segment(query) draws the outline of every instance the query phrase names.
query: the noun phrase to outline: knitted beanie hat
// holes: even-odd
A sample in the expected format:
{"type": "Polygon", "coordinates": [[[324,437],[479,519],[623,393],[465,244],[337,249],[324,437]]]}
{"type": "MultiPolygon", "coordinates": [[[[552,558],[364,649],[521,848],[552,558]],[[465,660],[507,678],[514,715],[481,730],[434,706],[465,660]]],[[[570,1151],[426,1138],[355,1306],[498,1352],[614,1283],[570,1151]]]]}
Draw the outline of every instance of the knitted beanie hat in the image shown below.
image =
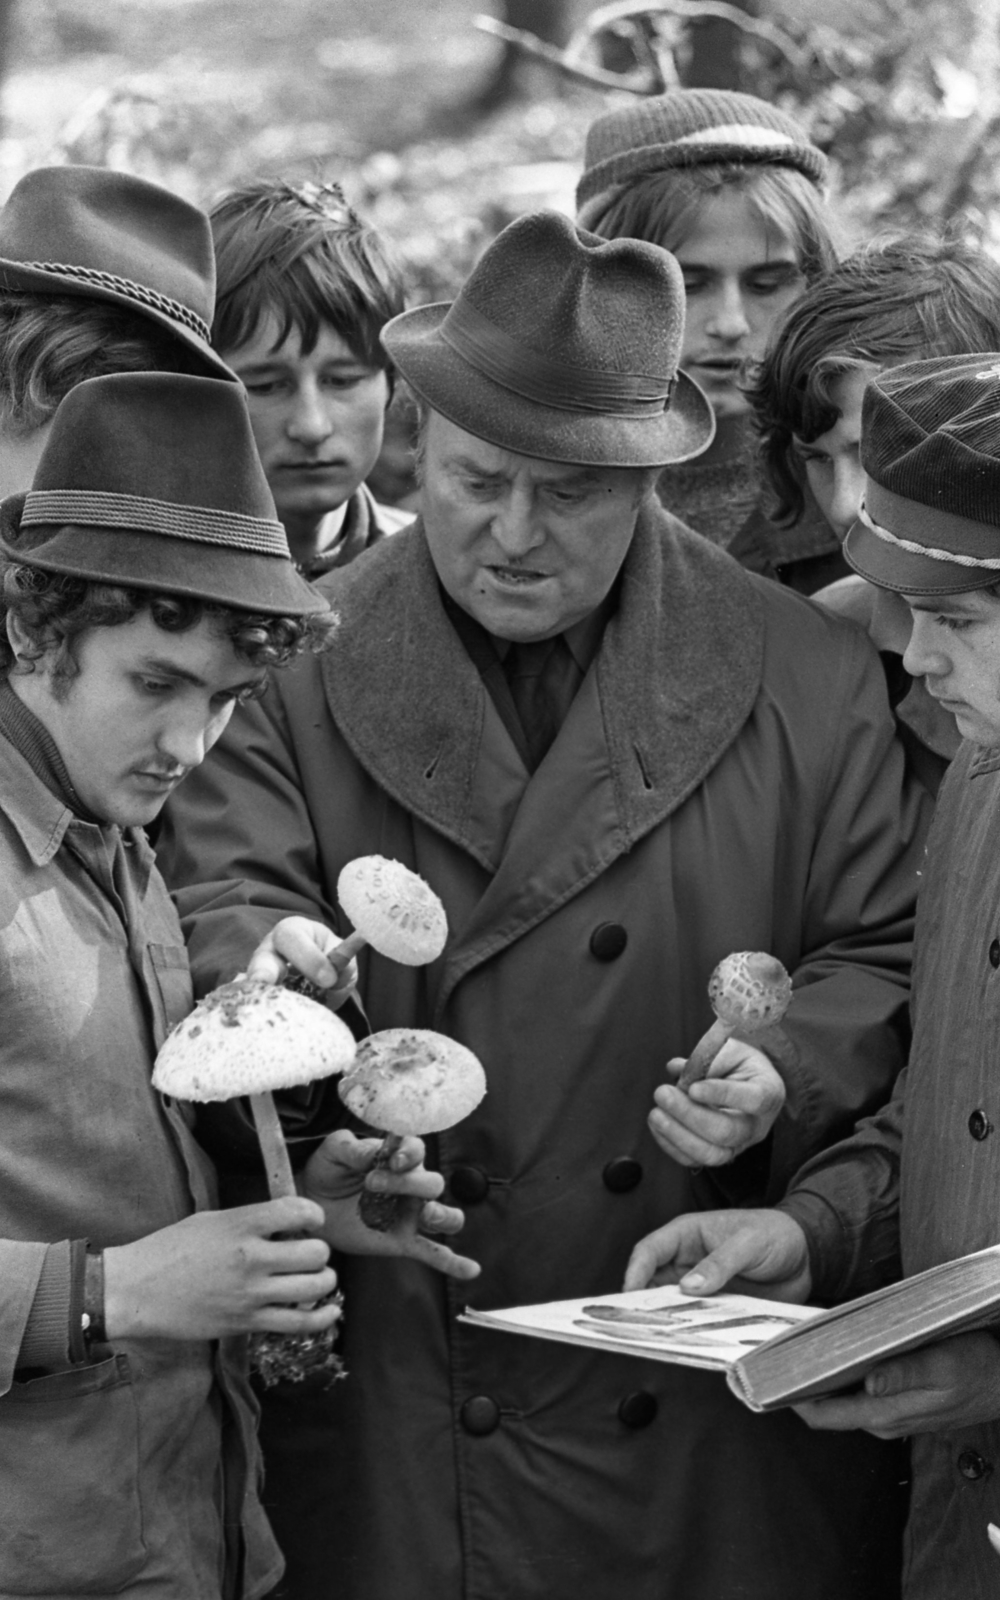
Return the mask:
{"type": "Polygon", "coordinates": [[[719,163],[789,167],[802,173],[819,188],[824,184],[829,166],[824,155],[793,118],[754,96],[724,90],[690,89],[647,98],[600,116],[588,129],[585,148],[585,169],[577,189],[578,222],[592,230],[620,192],[639,178],[658,171],[719,163]]]}

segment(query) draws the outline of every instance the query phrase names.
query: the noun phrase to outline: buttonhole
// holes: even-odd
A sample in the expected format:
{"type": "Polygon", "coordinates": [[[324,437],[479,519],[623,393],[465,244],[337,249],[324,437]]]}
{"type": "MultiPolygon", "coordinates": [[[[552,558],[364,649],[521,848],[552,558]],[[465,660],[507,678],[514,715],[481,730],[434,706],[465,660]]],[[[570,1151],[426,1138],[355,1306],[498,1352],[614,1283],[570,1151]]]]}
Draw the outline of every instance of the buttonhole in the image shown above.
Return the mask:
{"type": "Polygon", "coordinates": [[[647,790],[652,790],[654,786],[647,769],[642,752],[638,746],[634,746],[634,751],[641,775],[644,786],[647,790]]]}
{"type": "Polygon", "coordinates": [[[431,782],[434,778],[444,752],[445,746],[442,746],[437,752],[424,774],[425,781],[431,782]]]}

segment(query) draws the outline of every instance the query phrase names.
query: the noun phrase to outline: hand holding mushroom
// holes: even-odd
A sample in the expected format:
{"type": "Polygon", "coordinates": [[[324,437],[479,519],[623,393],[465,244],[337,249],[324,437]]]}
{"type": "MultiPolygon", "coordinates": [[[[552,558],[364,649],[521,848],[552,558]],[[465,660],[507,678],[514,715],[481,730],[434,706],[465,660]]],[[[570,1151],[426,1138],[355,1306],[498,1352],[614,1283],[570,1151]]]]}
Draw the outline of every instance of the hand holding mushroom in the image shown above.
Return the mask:
{"type": "Polygon", "coordinates": [[[708,988],[717,1019],[686,1061],[678,1057],[668,1062],[668,1071],[678,1082],[656,1089],[648,1124],[660,1148],[682,1165],[693,1167],[724,1165],[766,1136],[785,1103],[786,1092],[783,1080],[765,1053],[741,1036],[778,1024],[791,998],[791,983],[781,963],[767,954],[740,952],[726,958],[714,971],[708,988]]]}

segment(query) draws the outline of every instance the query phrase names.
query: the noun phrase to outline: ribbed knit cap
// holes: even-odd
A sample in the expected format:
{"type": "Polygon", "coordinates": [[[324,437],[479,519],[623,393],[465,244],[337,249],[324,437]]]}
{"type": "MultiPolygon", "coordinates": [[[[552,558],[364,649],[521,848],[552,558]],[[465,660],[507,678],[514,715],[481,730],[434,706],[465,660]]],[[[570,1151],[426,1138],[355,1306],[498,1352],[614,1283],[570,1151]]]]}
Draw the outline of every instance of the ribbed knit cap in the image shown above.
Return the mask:
{"type": "Polygon", "coordinates": [[[880,373],[865,388],[862,415],[861,461],[867,477],[865,501],[859,522],[851,530],[845,552],[852,565],[870,580],[905,593],[957,592],[1000,582],[1000,353],[978,353],[911,362],[880,373]]]}
{"type": "Polygon", "coordinates": [[[638,178],[659,171],[717,163],[783,166],[798,170],[819,187],[826,181],[827,159],[794,119],[757,97],[724,90],[692,89],[646,98],[597,118],[588,130],[585,148],[585,169],[577,189],[578,221],[591,229],[618,192],[638,178]]]}

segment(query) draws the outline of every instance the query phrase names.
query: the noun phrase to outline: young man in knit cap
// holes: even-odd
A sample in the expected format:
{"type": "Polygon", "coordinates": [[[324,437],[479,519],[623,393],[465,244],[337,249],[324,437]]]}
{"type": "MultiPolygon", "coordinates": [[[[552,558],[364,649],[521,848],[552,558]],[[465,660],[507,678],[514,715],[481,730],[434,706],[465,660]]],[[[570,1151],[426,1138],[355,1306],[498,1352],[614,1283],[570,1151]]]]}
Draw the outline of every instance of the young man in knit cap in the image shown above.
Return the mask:
{"type": "MultiPolygon", "coordinates": [[[[771,331],[803,289],[836,261],[831,219],[824,199],[827,159],[792,118],[756,97],[725,91],[696,89],[650,98],[600,116],[587,131],[584,172],[577,189],[578,222],[604,238],[641,238],[671,250],[684,269],[686,322],[681,365],[707,393],[719,423],[713,444],[697,461],[669,467],[661,475],[658,493],[670,512],[739,557],[741,541],[767,524],[765,487],[757,463],[744,386],[748,365],[762,358],[771,331]]],[[[781,577],[807,590],[842,574],[839,545],[811,506],[782,545],[781,577]]]]}
{"type": "Polygon", "coordinates": [[[156,183],[103,168],[66,166],[34,169],[17,183],[0,213],[0,497],[29,488],[58,403],[79,381],[115,372],[159,370],[231,379],[232,375],[209,345],[215,280],[211,235],[204,213],[156,183]]]}
{"type": "MultiPolygon", "coordinates": [[[[340,1133],[307,1166],[304,1185],[316,1198],[289,1198],[224,1212],[215,1209],[213,1168],[192,1137],[187,1112],[149,1087],[154,1053],[193,1002],[181,929],[143,833],[178,783],[201,761],[240,703],[262,691],[269,672],[330,633],[325,605],[295,572],[253,445],[239,386],[184,376],[130,373],[80,383],[59,408],[31,490],[0,505],[3,566],[0,707],[0,1012],[0,1594],[48,1597],[122,1594],[142,1600],[252,1600],[276,1582],[282,1563],[256,1498],[258,1467],[241,1334],[250,1331],[317,1333],[335,1320],[326,1237],[350,1249],[366,1245],[351,1191],[372,1152],[340,1133]]],[[[456,1214],[442,1207],[424,1216],[419,1202],[440,1191],[441,1180],[412,1169],[388,1182],[412,1195],[409,1235],[395,1246],[459,1272],[466,1268],[414,1231],[418,1223],[451,1229],[456,1214]]]]}
{"type": "MultiPolygon", "coordinates": [[[[904,665],[953,716],[964,741],[940,792],[919,904],[914,971],[913,1038],[909,1064],[887,1108],[800,1171],[778,1211],[711,1212],[679,1219],[639,1244],[627,1284],[637,1288],[659,1273],[698,1294],[719,1289],[735,1274],[764,1283],[780,1298],[836,1303],[988,1245],[1000,1239],[1000,1103],[996,1066],[1000,1003],[1000,537],[1000,353],[921,361],[891,369],[870,381],[864,396],[861,453],[866,480],[863,508],[845,543],[848,561],[868,581],[903,597],[913,619],[904,665]]],[[[913,1487],[904,1578],[905,1600],[993,1596],[998,1581],[986,1523],[1000,1521],[1000,1343],[993,1329],[956,1336],[873,1368],[859,1393],[816,1401],[796,1409],[816,1430],[865,1430],[883,1439],[911,1437],[913,1487]]]]}
{"type": "Polygon", "coordinates": [[[378,339],[384,324],[404,309],[401,277],[376,232],[349,206],[338,184],[257,181],[226,195],[210,212],[217,261],[217,300],[212,342],[245,385],[256,443],[294,558],[310,579],[343,564],[413,519],[410,515],[377,504],[364,482],[381,451],[385,415],[392,393],[392,365],[378,339]]]}
{"type": "MultiPolygon", "coordinates": [[[[696,456],[714,425],[702,392],[677,368],[683,337],[683,280],[672,256],[648,242],[601,240],[548,212],[513,222],[490,247],[454,303],[407,312],[385,329],[386,349],[425,406],[422,519],[319,585],[340,617],[336,660],[305,660],[224,734],[216,751],[171,801],[161,846],[201,988],[244,961],[281,918],[304,917],[283,953],[311,979],[331,981],[310,942],[329,948],[339,871],[352,855],[386,853],[420,871],[445,903],[451,935],[431,967],[406,970],[368,950],[360,955],[359,989],[372,1026],[433,1026],[481,1056],[490,1090],[480,1109],[435,1144],[453,1199],[467,1206],[466,1247],[484,1266],[473,1300],[485,1308],[617,1289],[637,1236],[711,1195],[780,1195],[792,1171],[885,1099],[902,1061],[911,909],[921,852],[881,678],[862,632],[743,570],[661,510],[651,489],[662,465],[696,456]],[[772,949],[797,978],[786,1042],[729,1045],[713,1079],[686,1094],[664,1084],[666,1061],[687,1054],[710,1020],[706,981],[719,958],[736,948],[772,949]],[[646,1122],[657,1089],[656,1140],[646,1122]]],[[[794,1417],[752,1418],[715,1376],[480,1333],[454,1320],[469,1291],[446,1296],[391,1265],[378,1275],[346,1262],[348,1382],[287,1410],[287,1433],[269,1454],[269,1477],[294,1600],[512,1600],[803,1600],[886,1600],[899,1572],[896,1450],[865,1437],[815,1439],[794,1417]]]]}

